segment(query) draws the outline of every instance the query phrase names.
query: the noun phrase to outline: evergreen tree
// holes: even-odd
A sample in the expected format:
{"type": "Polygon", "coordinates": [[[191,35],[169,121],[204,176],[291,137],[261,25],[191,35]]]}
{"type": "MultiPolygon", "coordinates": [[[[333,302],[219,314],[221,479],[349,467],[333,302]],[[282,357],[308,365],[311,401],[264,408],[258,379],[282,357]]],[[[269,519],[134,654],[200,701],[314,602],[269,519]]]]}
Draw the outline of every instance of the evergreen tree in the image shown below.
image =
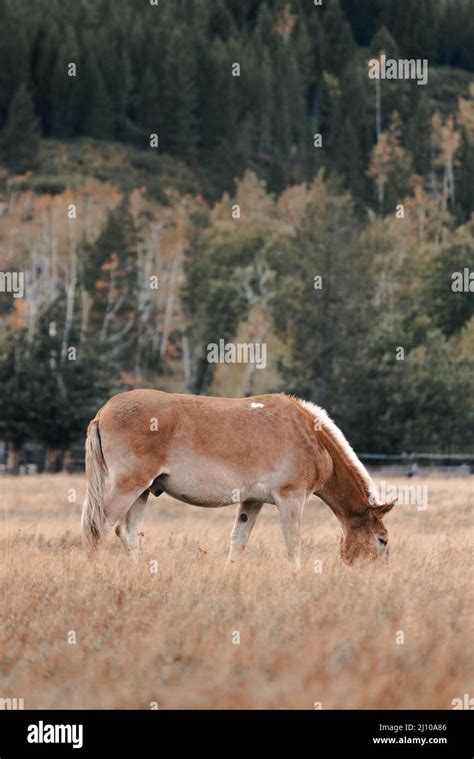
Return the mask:
{"type": "Polygon", "coordinates": [[[367,47],[374,33],[379,18],[379,14],[374,6],[374,0],[358,0],[357,5],[351,0],[341,0],[341,6],[344,13],[351,26],[354,37],[358,44],[367,47]]]}
{"type": "Polygon", "coordinates": [[[372,119],[373,115],[373,104],[365,64],[363,65],[352,65],[347,67],[340,80],[341,98],[341,123],[349,121],[358,144],[358,152],[360,159],[365,166],[368,160],[368,156],[373,143],[372,119]]]}
{"type": "MultiPolygon", "coordinates": [[[[317,84],[322,74],[324,66],[324,33],[322,24],[317,13],[314,13],[314,9],[311,9],[311,13],[306,23],[304,33],[302,30],[303,41],[307,34],[311,47],[312,67],[308,73],[310,77],[310,87],[314,88],[317,84]]],[[[303,24],[300,20],[297,27],[298,33],[303,24]]],[[[310,108],[312,105],[313,94],[310,93],[310,108]]]]}
{"type": "Polygon", "coordinates": [[[89,136],[105,140],[113,138],[115,133],[115,119],[111,100],[106,89],[104,78],[100,69],[96,55],[92,50],[89,50],[86,59],[84,67],[85,71],[84,79],[85,85],[85,93],[84,111],[86,114],[83,124],[84,132],[89,136]]]}
{"type": "Polygon", "coordinates": [[[260,104],[257,114],[257,142],[256,157],[261,167],[261,171],[263,178],[268,179],[269,175],[268,167],[273,158],[274,152],[272,127],[274,110],[272,94],[273,86],[272,64],[271,63],[269,52],[265,51],[264,59],[260,68],[260,73],[258,77],[258,83],[259,87],[258,100],[260,104]]]}
{"type": "Polygon", "coordinates": [[[324,17],[324,68],[331,73],[339,76],[344,70],[353,56],[355,49],[355,45],[351,29],[342,11],[338,0],[330,0],[329,4],[324,17]]]}
{"type": "Polygon", "coordinates": [[[113,113],[113,124],[119,138],[124,130],[131,110],[132,100],[133,79],[130,59],[126,49],[116,50],[112,45],[109,52],[101,51],[101,61],[105,86],[106,91],[111,103],[111,109],[113,113]]]}
{"type": "Polygon", "coordinates": [[[459,160],[459,168],[457,174],[457,200],[462,211],[462,219],[468,219],[474,208],[474,183],[472,179],[474,175],[474,143],[470,141],[467,135],[463,134],[459,160]]]}
{"type": "MultiPolygon", "coordinates": [[[[80,53],[79,44],[74,29],[68,26],[64,35],[64,39],[60,45],[50,85],[50,107],[51,131],[54,136],[68,138],[80,133],[83,122],[83,99],[87,86],[84,79],[85,75],[82,64],[83,58],[80,53]],[[74,70],[71,64],[75,66],[74,70]]],[[[43,76],[47,73],[48,63],[45,59],[44,64],[45,71],[43,76]]]]}
{"type": "Polygon", "coordinates": [[[459,105],[458,121],[461,125],[462,133],[460,152],[458,164],[457,179],[457,199],[465,219],[468,219],[474,207],[474,184],[472,180],[474,169],[474,83],[470,83],[468,98],[460,98],[459,105]]]}
{"type": "Polygon", "coordinates": [[[418,101],[412,117],[408,123],[406,133],[406,146],[411,151],[413,158],[413,165],[416,172],[421,175],[427,175],[431,167],[431,148],[430,139],[432,112],[428,98],[425,94],[422,94],[418,101]]]}
{"type": "Polygon", "coordinates": [[[242,289],[242,282],[244,270],[251,266],[265,245],[265,236],[261,229],[250,228],[244,233],[223,234],[218,232],[212,235],[203,234],[203,229],[195,229],[191,237],[191,243],[186,253],[186,278],[182,295],[187,324],[186,333],[196,357],[193,381],[191,392],[205,393],[211,385],[215,366],[207,361],[206,346],[210,343],[219,343],[220,339],[229,340],[234,337],[240,320],[245,319],[248,313],[248,304],[242,289]]]}
{"type": "Polygon", "coordinates": [[[29,373],[28,381],[34,394],[34,401],[30,403],[31,435],[45,444],[49,450],[64,452],[74,440],[82,437],[89,421],[108,396],[113,386],[110,379],[111,369],[107,355],[100,349],[97,337],[91,337],[80,344],[79,336],[80,322],[78,313],[74,321],[69,338],[69,348],[73,348],[75,352],[62,358],[61,353],[65,320],[65,298],[61,293],[41,315],[38,322],[35,336],[28,354],[23,357],[23,366],[29,373]]]}
{"type": "Polygon", "coordinates": [[[277,42],[275,32],[274,34],[275,19],[269,7],[266,2],[260,4],[257,21],[255,29],[256,38],[258,47],[263,50],[266,48],[272,50],[277,42]]]}
{"type": "Polygon", "coordinates": [[[411,23],[407,29],[404,38],[404,50],[409,57],[426,58],[430,61],[436,60],[438,52],[439,26],[437,9],[439,4],[436,0],[418,0],[416,4],[416,9],[412,16],[411,23]]]}
{"type": "Polygon", "coordinates": [[[0,396],[0,439],[5,441],[11,446],[15,463],[12,468],[12,473],[18,473],[18,452],[21,447],[31,436],[31,410],[34,400],[33,388],[31,384],[31,366],[25,366],[22,358],[23,348],[26,336],[24,330],[19,330],[16,334],[10,329],[0,342],[0,382],[2,389],[0,396]]]}
{"type": "Polygon", "coordinates": [[[160,103],[159,84],[156,74],[151,66],[148,66],[139,87],[136,99],[135,111],[137,123],[145,130],[147,135],[154,133],[159,133],[160,129],[161,113],[160,103]]]}
{"type": "Polygon", "coordinates": [[[337,143],[339,131],[341,128],[341,89],[339,79],[326,71],[323,74],[320,101],[320,131],[323,137],[324,151],[324,156],[326,163],[332,159],[334,147],[337,143]]]}
{"type": "Polygon", "coordinates": [[[165,66],[165,85],[162,90],[163,98],[163,124],[161,138],[165,147],[179,157],[184,159],[193,157],[198,140],[197,101],[196,62],[192,30],[180,27],[173,32],[170,39],[165,66]]]}
{"type": "Polygon", "coordinates": [[[298,127],[301,123],[301,100],[298,95],[298,86],[296,80],[296,73],[293,61],[285,48],[280,47],[275,54],[276,75],[274,79],[273,90],[274,111],[277,117],[272,127],[273,138],[272,136],[273,152],[271,166],[269,174],[269,189],[279,192],[289,183],[290,155],[294,145],[292,122],[300,117],[298,127]],[[295,111],[291,110],[293,105],[295,111]]]}
{"type": "MultiPolygon", "coordinates": [[[[379,127],[383,130],[387,125],[391,113],[396,110],[398,114],[405,111],[406,86],[404,82],[390,81],[380,80],[370,80],[370,89],[374,102],[376,117],[376,122],[380,118],[380,124],[376,123],[376,134],[379,127]]],[[[370,46],[371,58],[376,58],[380,60],[381,55],[385,54],[387,58],[396,59],[400,56],[398,45],[386,27],[382,26],[374,36],[370,46]]]]}
{"type": "Polygon", "coordinates": [[[57,24],[51,20],[43,27],[39,29],[36,53],[32,62],[32,70],[31,74],[36,108],[41,120],[42,131],[45,136],[50,136],[52,129],[52,119],[53,107],[52,102],[55,96],[53,80],[58,58],[58,53],[62,40],[57,24]]]}
{"type": "Polygon", "coordinates": [[[234,24],[231,12],[226,8],[222,0],[218,0],[218,2],[213,3],[209,13],[208,22],[208,32],[211,38],[219,37],[225,41],[229,39],[235,30],[234,24]]]}
{"type": "Polygon", "coordinates": [[[436,325],[448,337],[461,330],[474,315],[474,303],[473,292],[465,289],[459,289],[455,282],[455,276],[462,282],[465,268],[469,271],[469,267],[474,258],[474,222],[470,221],[456,230],[436,252],[431,263],[423,299],[427,313],[432,317],[436,325]]]}
{"type": "Polygon", "coordinates": [[[355,198],[360,197],[363,189],[363,166],[360,153],[359,144],[354,130],[349,120],[347,118],[340,133],[336,153],[336,159],[335,164],[336,168],[344,178],[346,186],[351,192],[355,198]]]}
{"type": "Polygon", "coordinates": [[[111,370],[106,357],[93,337],[79,348],[79,318],[75,319],[70,336],[70,345],[76,348],[75,360],[61,360],[62,329],[65,313],[65,298],[61,293],[39,316],[33,340],[28,344],[25,331],[21,330],[15,335],[12,331],[0,345],[0,380],[2,387],[0,398],[0,437],[9,443],[17,453],[25,443],[33,439],[43,443],[47,448],[64,452],[73,441],[82,437],[89,421],[114,388],[111,370]]]}
{"type": "Polygon", "coordinates": [[[399,47],[393,37],[385,26],[383,26],[378,29],[371,42],[370,49],[371,56],[378,58],[383,52],[387,58],[398,59],[400,55],[399,47]]]}
{"type": "Polygon", "coordinates": [[[136,249],[138,238],[133,218],[130,211],[128,199],[126,197],[118,206],[109,213],[108,220],[101,234],[95,243],[87,248],[82,273],[82,282],[92,301],[90,313],[89,328],[92,334],[98,335],[105,351],[110,349],[109,357],[112,362],[126,366],[133,351],[133,343],[136,335],[137,303],[137,272],[136,249]]]}
{"type": "Polygon", "coordinates": [[[439,331],[434,330],[429,332],[424,344],[412,350],[395,368],[396,382],[388,409],[389,422],[398,432],[400,448],[405,451],[422,450],[445,451],[451,452],[453,443],[453,433],[456,428],[462,394],[462,390],[452,372],[452,361],[448,343],[439,331]]]}
{"type": "Polygon", "coordinates": [[[22,83],[16,93],[9,108],[7,122],[0,136],[1,150],[4,163],[14,171],[21,172],[35,167],[37,161],[39,145],[39,126],[30,92],[25,83],[22,83]]]}
{"type": "Polygon", "coordinates": [[[25,29],[18,23],[11,4],[6,0],[0,0],[0,129],[4,126],[12,99],[22,83],[28,79],[28,42],[25,29]]]}
{"type": "Polygon", "coordinates": [[[281,335],[285,335],[289,351],[282,367],[283,376],[289,388],[302,396],[332,408],[342,419],[348,412],[348,398],[354,403],[354,388],[348,393],[354,360],[368,330],[370,315],[367,294],[371,287],[370,258],[358,249],[354,235],[355,223],[352,202],[348,195],[337,195],[333,183],[325,183],[319,174],[311,189],[311,196],[296,236],[292,257],[285,251],[280,262],[276,264],[278,271],[274,313],[275,327],[281,335]],[[347,385],[343,388],[341,381],[343,377],[347,385]],[[350,356],[346,349],[350,343],[351,349],[350,356]]]}

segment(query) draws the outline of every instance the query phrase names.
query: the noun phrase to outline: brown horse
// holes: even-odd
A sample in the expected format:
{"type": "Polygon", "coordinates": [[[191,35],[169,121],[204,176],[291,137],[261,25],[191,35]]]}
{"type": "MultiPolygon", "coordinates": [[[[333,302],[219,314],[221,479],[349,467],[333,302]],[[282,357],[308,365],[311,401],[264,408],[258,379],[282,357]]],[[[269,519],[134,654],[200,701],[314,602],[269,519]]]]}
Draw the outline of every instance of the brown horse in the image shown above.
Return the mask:
{"type": "Polygon", "coordinates": [[[82,516],[83,535],[87,544],[96,546],[107,536],[114,524],[126,550],[136,559],[139,553],[139,527],[149,492],[157,496],[165,492],[184,502],[199,506],[214,507],[240,503],[232,532],[228,563],[234,562],[244,549],[263,503],[277,505],[290,562],[296,570],[300,565],[301,523],[305,501],[314,493],[329,505],[342,526],[341,556],[349,565],[359,558],[371,559],[388,556],[388,535],[381,519],[394,505],[378,503],[372,480],[340,430],[321,407],[283,394],[271,394],[248,398],[232,399],[177,394],[141,389],[115,395],[103,406],[89,425],[86,444],[87,493],[82,516]]]}

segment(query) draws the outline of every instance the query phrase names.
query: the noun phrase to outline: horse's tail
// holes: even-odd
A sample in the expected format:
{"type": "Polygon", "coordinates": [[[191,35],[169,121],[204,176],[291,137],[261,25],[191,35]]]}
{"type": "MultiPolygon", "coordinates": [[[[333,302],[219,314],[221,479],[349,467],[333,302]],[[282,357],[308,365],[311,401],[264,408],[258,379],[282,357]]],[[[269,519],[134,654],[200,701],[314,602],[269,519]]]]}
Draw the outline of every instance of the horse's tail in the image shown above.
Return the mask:
{"type": "Polygon", "coordinates": [[[105,479],[107,472],[107,466],[103,454],[99,430],[99,415],[97,414],[88,427],[85,449],[85,462],[87,482],[87,490],[82,513],[81,525],[83,538],[86,545],[91,547],[97,544],[101,536],[104,519],[103,507],[105,486],[105,479]]]}

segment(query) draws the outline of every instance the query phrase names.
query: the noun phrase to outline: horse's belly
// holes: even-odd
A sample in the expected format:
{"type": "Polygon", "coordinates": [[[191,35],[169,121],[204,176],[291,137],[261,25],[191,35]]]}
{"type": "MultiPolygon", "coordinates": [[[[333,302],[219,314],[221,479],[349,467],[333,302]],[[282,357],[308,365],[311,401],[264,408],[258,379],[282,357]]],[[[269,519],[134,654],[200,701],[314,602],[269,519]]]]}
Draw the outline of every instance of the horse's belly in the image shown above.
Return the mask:
{"type": "MultiPolygon", "coordinates": [[[[201,485],[197,485],[190,487],[185,483],[172,479],[170,480],[166,477],[163,482],[164,489],[167,494],[179,500],[191,505],[200,506],[217,507],[227,505],[233,502],[231,497],[225,488],[215,488],[204,487],[201,485]]],[[[235,502],[239,501],[238,497],[235,502]]]]}
{"type": "Polygon", "coordinates": [[[174,468],[159,478],[160,483],[166,493],[177,499],[189,504],[199,506],[218,507],[246,501],[258,501],[273,502],[270,483],[265,481],[249,483],[244,476],[239,476],[225,468],[216,465],[207,469],[200,466],[194,470],[187,467],[182,469],[178,467],[174,468]]]}

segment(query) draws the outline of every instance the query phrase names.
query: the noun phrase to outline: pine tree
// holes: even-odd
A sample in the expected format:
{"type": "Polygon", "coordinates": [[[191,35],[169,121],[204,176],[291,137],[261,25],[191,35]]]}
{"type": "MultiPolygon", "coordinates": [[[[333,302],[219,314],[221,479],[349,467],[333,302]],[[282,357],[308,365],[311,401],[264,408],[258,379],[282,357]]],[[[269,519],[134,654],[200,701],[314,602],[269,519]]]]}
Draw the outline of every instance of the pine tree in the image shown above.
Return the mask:
{"type": "Polygon", "coordinates": [[[323,142],[325,149],[325,159],[330,160],[332,156],[332,151],[338,139],[338,135],[341,128],[341,90],[340,83],[337,77],[326,71],[323,74],[320,101],[320,128],[323,138],[323,142]]]}
{"type": "Polygon", "coordinates": [[[341,119],[342,123],[349,120],[358,143],[358,150],[361,158],[367,163],[367,158],[373,143],[373,135],[371,127],[371,120],[373,107],[366,69],[364,65],[350,65],[345,71],[340,81],[341,93],[341,119]]]}
{"type": "Polygon", "coordinates": [[[139,87],[136,99],[135,111],[137,123],[145,130],[146,134],[156,133],[160,133],[161,110],[160,103],[159,84],[156,74],[151,66],[148,66],[139,87]]]}
{"type": "Polygon", "coordinates": [[[461,330],[474,315],[474,300],[472,292],[466,291],[452,291],[453,273],[463,273],[469,262],[474,261],[474,220],[457,228],[454,233],[448,236],[441,247],[437,248],[430,264],[426,287],[423,298],[427,312],[431,315],[436,325],[446,336],[450,336],[461,330]]]}
{"type": "Polygon", "coordinates": [[[20,172],[34,168],[37,160],[39,147],[39,125],[34,109],[32,97],[27,86],[24,82],[16,92],[9,109],[7,122],[0,136],[1,150],[5,164],[14,171],[20,172]]]}
{"type": "Polygon", "coordinates": [[[110,212],[103,231],[95,243],[87,249],[81,277],[85,288],[92,301],[90,312],[89,327],[90,333],[98,335],[104,350],[111,350],[110,360],[125,366],[131,355],[136,328],[136,307],[137,303],[136,290],[138,281],[136,248],[138,239],[134,221],[129,208],[129,202],[126,197],[117,207],[110,212]]]}
{"type": "Polygon", "coordinates": [[[255,29],[257,44],[262,50],[266,48],[272,50],[276,44],[277,40],[274,31],[275,18],[274,18],[266,1],[259,6],[257,22],[255,29]]]}
{"type": "Polygon", "coordinates": [[[355,45],[351,29],[342,11],[338,0],[331,0],[324,17],[324,66],[325,70],[338,76],[343,72],[354,53],[355,49],[355,45]]]}
{"type": "MultiPolygon", "coordinates": [[[[86,88],[83,66],[78,43],[74,29],[68,26],[58,52],[50,86],[51,131],[54,136],[68,138],[80,133],[82,124],[83,110],[83,99],[86,88]],[[76,67],[74,72],[71,63],[76,67]]],[[[47,70],[47,61],[44,62],[47,70]]]]}
{"type": "Polygon", "coordinates": [[[111,109],[113,113],[113,122],[117,127],[118,136],[122,135],[120,130],[126,131],[126,125],[132,103],[132,99],[131,95],[133,87],[133,80],[130,59],[126,49],[123,49],[119,52],[111,45],[110,52],[101,50],[101,62],[105,87],[106,91],[111,103],[111,109]]]}
{"type": "Polygon", "coordinates": [[[232,15],[222,2],[222,0],[218,3],[212,4],[209,14],[208,23],[208,31],[211,37],[212,38],[219,37],[225,41],[229,39],[235,30],[232,15]]]}
{"type": "Polygon", "coordinates": [[[58,58],[58,52],[62,43],[62,37],[56,23],[50,21],[46,28],[41,29],[38,36],[36,54],[32,64],[32,81],[36,107],[41,120],[42,133],[46,136],[50,136],[52,131],[52,124],[53,102],[55,95],[53,80],[58,58]]]}
{"type": "Polygon", "coordinates": [[[474,207],[474,185],[472,178],[474,175],[474,83],[470,84],[468,98],[460,98],[458,119],[462,130],[457,183],[457,198],[465,218],[468,219],[474,207]]]}
{"type": "Polygon", "coordinates": [[[349,119],[346,119],[340,133],[335,155],[336,155],[335,164],[336,168],[344,178],[347,187],[352,193],[354,197],[360,197],[363,191],[363,165],[360,154],[359,143],[354,130],[349,119]]]}
{"type": "MultiPolygon", "coordinates": [[[[311,9],[311,14],[308,19],[303,35],[303,39],[307,36],[310,41],[311,47],[311,53],[313,61],[312,68],[308,73],[311,78],[310,80],[313,88],[316,86],[322,74],[324,66],[324,33],[322,24],[317,13],[314,12],[314,9],[311,9]]],[[[310,92],[310,108],[312,105],[312,95],[310,92]]],[[[298,28],[302,26],[302,22],[298,22],[298,28]]]]}
{"type": "Polygon", "coordinates": [[[419,99],[412,117],[408,123],[406,133],[406,145],[413,155],[413,165],[416,172],[421,175],[428,175],[431,165],[431,146],[429,137],[431,130],[432,111],[430,105],[428,97],[423,93],[419,99]]]}
{"type": "Polygon", "coordinates": [[[372,56],[378,59],[383,52],[388,58],[398,59],[400,55],[399,47],[393,37],[385,26],[383,26],[378,29],[371,42],[370,49],[371,56],[372,56]]]}
{"type": "Polygon", "coordinates": [[[274,147],[269,178],[269,190],[280,192],[289,182],[289,167],[290,155],[293,145],[292,123],[293,119],[301,121],[301,112],[294,67],[295,63],[285,48],[281,47],[276,51],[275,58],[276,76],[274,77],[273,90],[274,111],[276,118],[272,128],[273,137],[272,142],[274,147]],[[296,91],[291,90],[296,87],[296,91]]]}
{"type": "Polygon", "coordinates": [[[161,138],[163,143],[169,150],[182,159],[193,158],[198,140],[197,100],[196,63],[192,29],[178,27],[172,35],[170,40],[165,63],[165,86],[162,91],[164,117],[161,138]]]}
{"type": "Polygon", "coordinates": [[[438,0],[417,0],[416,7],[416,12],[412,18],[412,22],[407,29],[404,38],[404,48],[408,56],[419,58],[426,58],[430,61],[435,60],[438,52],[439,26],[437,9],[438,5],[438,0]]]}
{"type": "Polygon", "coordinates": [[[106,89],[104,78],[100,69],[96,55],[92,50],[89,50],[86,57],[84,83],[85,81],[85,97],[84,108],[86,115],[83,124],[84,132],[88,135],[95,138],[104,140],[113,139],[115,132],[115,120],[111,100],[106,89]]]}
{"type": "MultiPolygon", "coordinates": [[[[45,444],[49,451],[64,452],[73,440],[83,436],[88,421],[107,397],[112,384],[110,377],[113,373],[113,369],[95,335],[89,335],[88,340],[79,345],[80,318],[78,312],[73,321],[68,344],[76,350],[73,359],[67,356],[62,361],[61,354],[66,307],[64,294],[60,293],[39,317],[30,355],[23,357],[23,370],[27,372],[31,395],[28,411],[31,422],[31,435],[45,444]]],[[[55,460],[56,456],[47,456],[47,461],[55,460]]]]}
{"type": "Polygon", "coordinates": [[[370,40],[373,36],[380,13],[379,9],[374,7],[374,0],[360,0],[356,3],[351,0],[341,0],[341,6],[350,25],[355,39],[358,45],[368,47],[370,40]]]}
{"type": "Polygon", "coordinates": [[[262,168],[263,176],[268,178],[268,165],[272,158],[274,149],[272,139],[273,107],[272,91],[273,87],[273,82],[272,67],[268,50],[266,50],[264,56],[257,78],[258,86],[258,97],[259,105],[257,115],[257,135],[256,158],[262,168]]]}
{"type": "MultiPolygon", "coordinates": [[[[373,91],[375,99],[375,132],[378,140],[380,136],[380,132],[385,128],[388,116],[395,110],[399,113],[401,109],[400,104],[401,87],[399,83],[389,82],[388,87],[381,78],[371,81],[371,88],[373,91]]],[[[398,45],[386,27],[382,26],[377,32],[372,40],[370,49],[372,57],[380,60],[382,53],[388,58],[398,59],[399,55],[398,45]]]]}
{"type": "Polygon", "coordinates": [[[0,129],[4,126],[10,105],[15,94],[22,83],[28,79],[28,60],[29,50],[26,30],[19,24],[14,12],[13,5],[5,0],[0,0],[0,129]]]}
{"type": "MultiPolygon", "coordinates": [[[[299,223],[294,246],[291,251],[285,251],[275,263],[277,271],[277,286],[274,298],[274,318],[277,332],[286,339],[287,350],[282,371],[286,387],[306,398],[329,406],[346,420],[356,406],[362,414],[360,399],[355,399],[355,386],[351,382],[357,357],[368,333],[370,314],[367,308],[367,291],[371,291],[370,256],[358,248],[354,232],[356,228],[352,202],[348,194],[336,194],[333,182],[326,183],[319,174],[310,189],[310,197],[302,219],[299,223]],[[315,275],[322,277],[319,288],[315,287],[315,275]],[[349,341],[352,347],[350,355],[346,352],[349,341]]],[[[350,426],[349,430],[355,435],[354,429],[350,426]]]]}
{"type": "Polygon", "coordinates": [[[0,382],[2,389],[0,396],[0,438],[8,443],[13,454],[12,459],[12,474],[18,474],[18,452],[21,447],[31,435],[31,410],[33,401],[32,388],[27,365],[22,361],[22,350],[26,337],[23,329],[16,334],[9,329],[0,341],[0,382]]]}
{"type": "Polygon", "coordinates": [[[459,157],[459,164],[457,184],[457,200],[462,210],[463,216],[466,220],[470,215],[474,206],[474,184],[472,180],[474,173],[474,143],[470,142],[464,133],[462,139],[459,157]]]}

